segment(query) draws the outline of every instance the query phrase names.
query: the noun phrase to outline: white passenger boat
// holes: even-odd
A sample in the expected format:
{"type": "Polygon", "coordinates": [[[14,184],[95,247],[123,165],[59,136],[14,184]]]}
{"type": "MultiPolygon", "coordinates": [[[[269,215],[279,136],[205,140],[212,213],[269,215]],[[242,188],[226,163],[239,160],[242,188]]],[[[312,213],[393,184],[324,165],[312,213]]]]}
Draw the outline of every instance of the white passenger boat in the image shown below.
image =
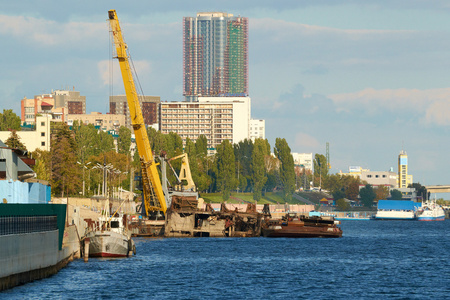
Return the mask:
{"type": "Polygon", "coordinates": [[[392,210],[394,209],[389,210],[381,209],[382,210],[378,210],[375,216],[375,219],[386,220],[413,220],[416,218],[413,210],[392,210]]]}
{"type": "Polygon", "coordinates": [[[422,207],[417,211],[417,219],[420,221],[444,221],[445,219],[445,213],[442,207],[436,203],[436,200],[428,200],[422,203],[422,207]]]}
{"type": "Polygon", "coordinates": [[[403,200],[379,200],[378,202],[377,211],[374,218],[376,220],[416,220],[416,211],[420,204],[416,202],[403,200]]]}

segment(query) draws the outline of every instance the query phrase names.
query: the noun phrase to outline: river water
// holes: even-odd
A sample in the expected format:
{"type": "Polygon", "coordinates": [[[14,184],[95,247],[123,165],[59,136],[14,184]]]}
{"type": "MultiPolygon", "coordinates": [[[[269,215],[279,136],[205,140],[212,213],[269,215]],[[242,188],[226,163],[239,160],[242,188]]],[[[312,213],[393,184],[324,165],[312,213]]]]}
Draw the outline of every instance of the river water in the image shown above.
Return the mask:
{"type": "Polygon", "coordinates": [[[449,220],[441,222],[395,221],[342,221],[343,237],[339,239],[232,238],[136,239],[137,255],[127,259],[90,259],[87,264],[82,260],[74,261],[54,276],[8,290],[0,294],[0,299],[296,299],[422,299],[450,297],[450,263],[448,257],[450,246],[449,220]]]}

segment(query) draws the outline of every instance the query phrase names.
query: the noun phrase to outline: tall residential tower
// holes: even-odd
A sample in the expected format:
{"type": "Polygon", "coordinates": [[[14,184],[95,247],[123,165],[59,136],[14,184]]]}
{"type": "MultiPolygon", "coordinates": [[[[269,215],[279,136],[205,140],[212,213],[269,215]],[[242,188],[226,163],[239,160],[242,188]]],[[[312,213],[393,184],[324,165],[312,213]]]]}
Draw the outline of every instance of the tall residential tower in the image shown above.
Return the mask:
{"type": "Polygon", "coordinates": [[[219,12],[204,12],[197,13],[197,17],[183,17],[183,93],[187,101],[196,101],[198,96],[208,97],[237,96],[248,96],[248,18],[240,17],[235,17],[231,14],[219,12]]]}

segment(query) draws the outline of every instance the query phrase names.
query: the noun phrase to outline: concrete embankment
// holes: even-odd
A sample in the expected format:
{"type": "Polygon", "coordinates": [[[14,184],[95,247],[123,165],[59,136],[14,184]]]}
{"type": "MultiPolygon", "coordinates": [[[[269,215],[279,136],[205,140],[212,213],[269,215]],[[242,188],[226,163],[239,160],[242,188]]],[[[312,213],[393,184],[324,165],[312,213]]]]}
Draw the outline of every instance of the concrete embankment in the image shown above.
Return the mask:
{"type": "Polygon", "coordinates": [[[65,229],[62,249],[59,251],[58,240],[58,230],[43,232],[19,234],[0,236],[0,271],[0,291],[11,288],[15,286],[50,276],[56,273],[74,259],[80,257],[80,247],[77,230],[75,226],[69,226],[65,229]]]}

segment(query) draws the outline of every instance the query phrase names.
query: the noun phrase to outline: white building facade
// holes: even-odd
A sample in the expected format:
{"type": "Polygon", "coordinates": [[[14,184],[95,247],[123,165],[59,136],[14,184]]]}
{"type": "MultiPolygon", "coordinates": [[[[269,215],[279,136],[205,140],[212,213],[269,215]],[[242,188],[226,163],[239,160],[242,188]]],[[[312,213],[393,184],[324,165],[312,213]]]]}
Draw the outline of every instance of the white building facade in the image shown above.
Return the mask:
{"type": "Polygon", "coordinates": [[[184,146],[187,138],[194,141],[201,135],[205,135],[208,141],[208,148],[213,150],[226,139],[233,143],[237,143],[245,139],[249,139],[250,118],[251,110],[251,99],[248,97],[198,97],[198,102],[161,102],[160,114],[160,129],[163,134],[167,134],[170,132],[175,132],[182,138],[184,146]]]}
{"type": "Polygon", "coordinates": [[[111,114],[104,114],[97,112],[92,112],[89,114],[81,114],[67,115],[67,122],[66,122],[69,126],[73,126],[74,122],[77,121],[86,125],[91,124],[95,126],[99,127],[100,130],[106,131],[115,130],[119,130],[120,126],[125,126],[125,115],[111,114]]]}
{"type": "Polygon", "coordinates": [[[259,119],[251,119],[250,121],[249,138],[254,142],[256,138],[265,139],[265,120],[259,119]]]}
{"type": "Polygon", "coordinates": [[[294,165],[298,166],[302,168],[305,168],[305,170],[313,170],[313,153],[291,153],[293,157],[294,163],[294,165]]]}
{"type": "MultiPolygon", "coordinates": [[[[50,123],[53,115],[49,114],[44,115],[36,116],[36,122],[34,130],[26,130],[16,131],[17,135],[19,136],[20,140],[25,146],[29,152],[35,151],[36,149],[40,149],[46,151],[50,151],[50,123]]],[[[4,143],[10,136],[12,131],[0,131],[0,138],[4,143]]]]}

